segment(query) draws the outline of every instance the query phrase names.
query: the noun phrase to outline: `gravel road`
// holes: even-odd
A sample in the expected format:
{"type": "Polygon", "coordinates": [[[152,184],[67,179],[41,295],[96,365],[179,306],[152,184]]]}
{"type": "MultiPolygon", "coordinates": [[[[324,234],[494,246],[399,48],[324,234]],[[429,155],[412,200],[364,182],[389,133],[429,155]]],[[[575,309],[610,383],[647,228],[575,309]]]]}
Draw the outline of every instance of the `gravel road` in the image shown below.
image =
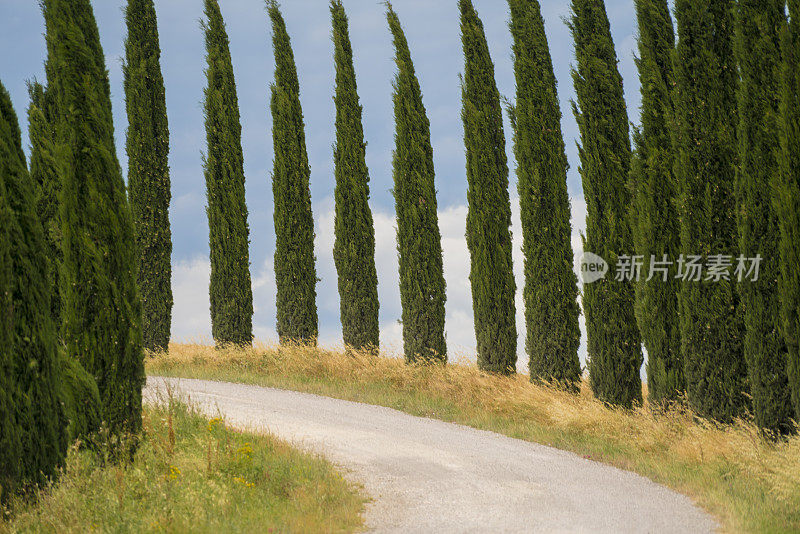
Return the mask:
{"type": "Polygon", "coordinates": [[[714,520],[693,504],[690,499],[637,475],[582,458],[574,454],[472,428],[409,415],[390,409],[301,393],[244,385],[194,380],[149,377],[145,395],[150,400],[167,385],[210,415],[223,414],[228,423],[244,430],[267,431],[294,444],[320,453],[339,467],[348,478],[362,484],[372,499],[365,516],[371,531],[414,533],[484,532],[601,533],[713,533],[718,527],[714,520]]]}

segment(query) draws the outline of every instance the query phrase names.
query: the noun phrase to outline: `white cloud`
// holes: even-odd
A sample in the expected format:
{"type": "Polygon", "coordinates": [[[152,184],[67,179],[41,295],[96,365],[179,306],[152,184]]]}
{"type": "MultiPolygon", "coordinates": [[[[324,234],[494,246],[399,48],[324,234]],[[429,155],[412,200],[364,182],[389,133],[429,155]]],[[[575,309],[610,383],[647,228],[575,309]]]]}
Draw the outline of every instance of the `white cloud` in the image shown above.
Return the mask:
{"type": "Polygon", "coordinates": [[[172,266],[172,285],[174,304],[172,316],[171,338],[177,341],[209,341],[211,337],[211,328],[209,298],[208,290],[210,274],[210,264],[207,258],[197,257],[190,260],[178,262],[172,266]]]}
{"type": "Polygon", "coordinates": [[[444,270],[447,287],[446,320],[445,324],[449,353],[464,356],[474,354],[476,345],[472,309],[471,289],[469,280],[470,258],[465,237],[466,227],[467,207],[463,205],[449,208],[439,213],[439,221],[442,239],[444,270]]]}
{"type": "Polygon", "coordinates": [[[274,255],[272,254],[262,265],[261,269],[252,273],[253,300],[254,307],[253,332],[256,339],[267,342],[277,342],[278,338],[275,324],[276,318],[276,303],[277,289],[274,268],[274,255]]]}

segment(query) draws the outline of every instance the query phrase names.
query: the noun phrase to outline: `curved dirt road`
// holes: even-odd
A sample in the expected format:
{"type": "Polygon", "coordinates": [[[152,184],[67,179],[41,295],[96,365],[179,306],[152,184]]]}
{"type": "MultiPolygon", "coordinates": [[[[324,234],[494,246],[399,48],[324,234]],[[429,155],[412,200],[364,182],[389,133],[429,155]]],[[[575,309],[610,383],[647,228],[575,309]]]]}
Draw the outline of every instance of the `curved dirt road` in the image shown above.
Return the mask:
{"type": "Polygon", "coordinates": [[[243,429],[267,431],[283,439],[320,453],[343,469],[349,478],[361,483],[373,500],[366,513],[367,525],[376,532],[481,532],[700,533],[713,532],[717,526],[713,519],[693,505],[689,499],[637,475],[596,463],[567,452],[466,427],[412,416],[390,409],[294,392],[244,385],[193,380],[149,377],[145,395],[149,399],[167,384],[211,416],[221,412],[228,423],[243,429]]]}

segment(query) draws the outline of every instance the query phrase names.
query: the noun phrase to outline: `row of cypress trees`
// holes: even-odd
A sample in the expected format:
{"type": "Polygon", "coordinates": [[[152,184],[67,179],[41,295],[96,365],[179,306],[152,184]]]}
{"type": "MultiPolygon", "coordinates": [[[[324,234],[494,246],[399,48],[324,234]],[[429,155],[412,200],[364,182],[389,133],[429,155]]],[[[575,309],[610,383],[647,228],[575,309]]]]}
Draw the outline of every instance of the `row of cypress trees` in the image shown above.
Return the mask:
{"type": "MultiPolygon", "coordinates": [[[[573,77],[577,97],[573,109],[581,131],[580,161],[588,214],[584,246],[613,264],[633,251],[645,257],[643,272],[650,271],[650,257],[673,259],[680,254],[763,255],[779,246],[787,266],[795,253],[792,220],[796,183],[785,169],[776,182],[777,168],[793,169],[791,147],[778,154],[773,147],[797,143],[790,123],[781,130],[796,83],[789,51],[797,30],[787,25],[780,1],[730,3],[676,3],[677,36],[666,0],[637,0],[643,125],[630,136],[621,75],[603,0],[573,0],[569,25],[575,40],[576,60],[573,77]],[[754,61],[756,50],[773,58],[768,69],[754,61]],[[771,189],[786,191],[774,204],[771,189]]],[[[649,351],[648,386],[653,404],[673,402],[685,391],[698,413],[725,421],[742,414],[751,393],[759,425],[780,432],[788,430],[790,375],[796,373],[796,306],[792,307],[793,274],[773,257],[766,262],[761,282],[751,284],[728,281],[679,284],[674,265],[665,279],[631,281],[608,278],[584,287],[583,302],[587,320],[590,382],[599,399],[626,407],[641,402],[642,345],[649,351]],[[780,273],[780,293],[774,282],[780,273]]],[[[555,381],[575,390],[580,379],[577,290],[573,268],[566,160],[555,79],[539,3],[534,0],[509,0],[518,98],[508,108],[512,120],[524,243],[526,342],[532,379],[555,381]]],[[[469,209],[467,237],[479,365],[486,370],[507,374],[516,368],[515,287],[511,258],[510,207],[501,102],[481,21],[470,0],[459,0],[465,68],[462,84],[469,209]]],[[[410,52],[396,13],[389,4],[386,15],[396,48],[394,191],[397,207],[404,345],[407,360],[446,359],[443,319],[445,297],[429,126],[410,52]]],[[[346,17],[341,1],[331,1],[336,70],[336,258],[345,344],[356,349],[374,349],[378,343],[377,302],[372,221],[361,115],[346,17]]],[[[318,331],[314,304],[313,227],[308,190],[308,167],[297,79],[290,43],[276,3],[270,2],[277,68],[272,104],[276,160],[273,175],[276,211],[279,328],[281,341],[313,342],[318,331]]]]}
{"type": "MultiPolygon", "coordinates": [[[[527,0],[511,1],[519,101],[513,108],[526,252],[526,301],[529,352],[533,377],[577,387],[581,373],[577,355],[579,340],[577,292],[570,241],[571,230],[566,178],[567,166],[553,69],[538,3],[527,0]],[[535,133],[541,129],[549,133],[543,140],[535,133]]],[[[465,62],[463,115],[469,187],[468,243],[471,255],[471,279],[480,368],[505,374],[516,370],[515,284],[512,265],[511,216],[501,102],[482,24],[470,0],[459,1],[465,62]]],[[[444,327],[445,288],[429,123],[408,45],[397,14],[387,2],[387,19],[395,47],[397,71],[393,96],[397,142],[393,160],[394,190],[398,221],[398,243],[404,351],[408,361],[447,361],[444,327]]],[[[275,266],[278,291],[278,331],[282,342],[315,342],[318,330],[315,302],[315,272],[313,266],[313,221],[308,190],[309,172],[299,87],[290,41],[276,1],[267,5],[272,22],[276,70],[271,102],[275,156],[273,183],[277,240],[275,266]]],[[[346,15],[341,1],[331,0],[336,72],[336,142],[334,150],[336,184],[335,259],[338,275],[343,335],[346,346],[361,350],[376,350],[379,340],[377,281],[374,259],[374,231],[370,207],[364,136],[346,15]]]]}
{"type": "MultiPolygon", "coordinates": [[[[633,204],[629,216],[637,254],[644,256],[644,274],[650,271],[650,257],[675,259],[678,255],[762,257],[759,280],[729,280],[676,283],[674,266],[665,282],[659,277],[636,284],[636,316],[648,357],[648,384],[652,402],[673,402],[686,390],[690,404],[699,414],[727,422],[752,408],[758,425],[777,434],[791,431],[800,412],[795,400],[800,389],[797,352],[798,278],[795,267],[798,256],[798,127],[797,2],[789,2],[789,20],[784,0],[716,0],[700,3],[689,0],[676,0],[677,42],[667,0],[636,0],[639,29],[639,68],[642,96],[642,127],[634,132],[634,148],[629,184],[633,204]]],[[[602,0],[573,1],[574,17],[588,7],[606,17],[602,0]]],[[[585,47],[598,61],[601,48],[593,38],[585,47]]],[[[617,227],[624,226],[626,214],[622,213],[611,221],[617,227]]],[[[585,146],[599,131],[581,132],[585,146]]],[[[592,326],[588,324],[591,359],[598,355],[592,351],[592,326]]],[[[604,47],[614,47],[609,33],[604,39],[604,47]]],[[[605,188],[620,180],[606,176],[605,188]]],[[[587,322],[594,322],[587,304],[587,322]]]]}
{"type": "MultiPolygon", "coordinates": [[[[782,1],[753,1],[677,2],[678,44],[666,0],[636,0],[640,32],[638,65],[642,84],[642,127],[634,132],[632,151],[622,84],[605,5],[601,0],[573,0],[570,24],[576,47],[574,112],[581,131],[580,160],[588,214],[584,246],[613,263],[632,250],[648,259],[686,254],[759,255],[780,247],[782,260],[767,258],[761,283],[676,283],[674,267],[666,280],[630,282],[607,279],[584,288],[592,387],[600,399],[626,406],[642,401],[638,375],[644,342],[649,354],[648,385],[654,403],[674,401],[685,389],[694,408],[704,415],[727,421],[743,412],[749,389],[760,425],[783,432],[791,413],[787,400],[797,375],[797,282],[790,265],[796,255],[796,119],[792,121],[797,90],[795,19],[787,25],[782,1]],[[738,128],[729,118],[739,115],[738,128]]],[[[524,226],[526,342],[532,376],[575,386],[579,379],[576,289],[572,267],[565,157],[555,81],[539,5],[536,0],[509,0],[518,98],[510,107],[524,226]]],[[[459,0],[465,61],[463,112],[469,188],[468,240],[479,363],[483,369],[504,373],[516,368],[516,351],[507,166],[500,99],[481,22],[470,0],[459,0]]],[[[394,193],[397,205],[404,343],[407,359],[447,359],[443,330],[444,291],[429,126],[407,43],[395,11],[388,4],[387,17],[396,48],[394,193]]],[[[247,224],[243,193],[240,130],[230,55],[217,3],[206,1],[209,75],[206,103],[209,149],[206,163],[212,250],[212,312],[217,342],[247,343],[252,338],[252,303],[247,266],[247,224]]],[[[317,331],[309,175],[297,76],[289,39],[276,2],[269,3],[276,57],[276,80],[272,90],[275,154],[273,181],[277,242],[278,330],[282,341],[315,342],[317,331]]],[[[361,115],[346,17],[341,1],[331,1],[336,70],[336,260],[345,344],[358,350],[378,346],[377,299],[372,220],[361,115]]]]}

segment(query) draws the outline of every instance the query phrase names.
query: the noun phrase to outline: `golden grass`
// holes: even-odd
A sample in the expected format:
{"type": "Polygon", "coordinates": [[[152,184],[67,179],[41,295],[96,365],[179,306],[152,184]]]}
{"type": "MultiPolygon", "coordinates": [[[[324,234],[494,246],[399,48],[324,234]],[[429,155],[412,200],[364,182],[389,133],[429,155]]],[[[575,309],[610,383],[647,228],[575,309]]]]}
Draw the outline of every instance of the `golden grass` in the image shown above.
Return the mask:
{"type": "Polygon", "coordinates": [[[345,355],[343,351],[292,347],[259,346],[219,350],[198,344],[173,344],[168,354],[154,355],[147,363],[148,374],[214,379],[292,389],[391,407],[414,414],[452,421],[575,452],[589,458],[634,471],[688,495],[717,518],[726,532],[781,532],[800,531],[800,436],[776,443],[763,439],[752,424],[743,420],[732,426],[721,426],[697,418],[686,409],[675,409],[656,415],[645,407],[634,410],[613,409],[594,399],[585,383],[580,396],[530,383],[527,376],[499,377],[480,372],[475,365],[463,361],[445,366],[407,366],[401,359],[363,355],[345,355]]]}
{"type": "Polygon", "coordinates": [[[17,500],[12,514],[0,519],[0,533],[82,533],[86,532],[127,533],[151,532],[155,533],[288,532],[350,532],[361,529],[364,500],[357,489],[346,483],[330,464],[317,456],[298,451],[274,437],[240,432],[227,427],[223,418],[208,419],[170,395],[163,404],[144,408],[144,433],[133,463],[120,466],[105,462],[102,448],[97,452],[72,448],[64,472],[56,484],[41,491],[34,501],[17,500]]]}

